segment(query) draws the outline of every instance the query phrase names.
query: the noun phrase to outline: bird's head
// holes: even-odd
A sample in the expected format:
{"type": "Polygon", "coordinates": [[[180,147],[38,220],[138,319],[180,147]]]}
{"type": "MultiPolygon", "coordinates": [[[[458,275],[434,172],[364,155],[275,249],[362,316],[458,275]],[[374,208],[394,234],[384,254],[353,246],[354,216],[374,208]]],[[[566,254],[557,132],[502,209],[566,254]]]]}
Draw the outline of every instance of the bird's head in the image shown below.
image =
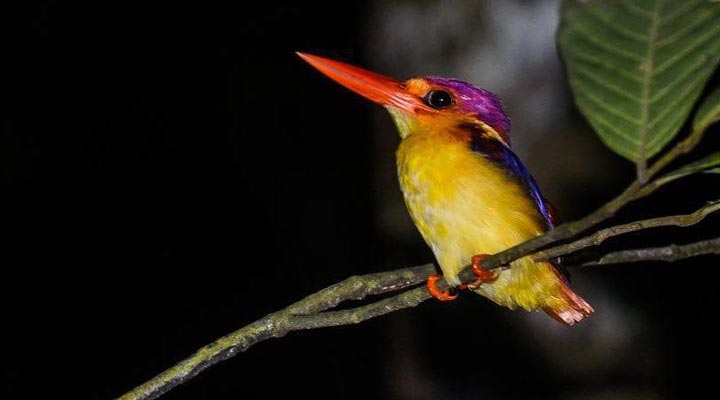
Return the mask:
{"type": "Polygon", "coordinates": [[[452,78],[434,77],[416,77],[403,82],[341,62],[299,52],[299,56],[321,72],[347,88],[387,108],[394,120],[403,139],[410,135],[431,133],[446,128],[451,129],[460,127],[478,131],[509,146],[510,142],[509,134],[510,126],[509,119],[503,111],[500,99],[491,92],[452,78]]]}

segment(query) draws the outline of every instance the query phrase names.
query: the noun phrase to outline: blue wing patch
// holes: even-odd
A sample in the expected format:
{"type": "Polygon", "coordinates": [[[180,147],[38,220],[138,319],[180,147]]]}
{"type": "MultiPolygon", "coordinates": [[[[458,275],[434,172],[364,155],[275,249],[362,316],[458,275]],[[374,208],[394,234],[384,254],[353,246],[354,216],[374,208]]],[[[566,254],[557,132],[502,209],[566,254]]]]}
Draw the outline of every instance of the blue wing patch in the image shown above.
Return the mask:
{"type": "MultiPolygon", "coordinates": [[[[514,152],[502,143],[494,139],[483,135],[482,131],[473,126],[467,125],[462,126],[470,132],[470,146],[472,150],[497,163],[504,168],[523,185],[533,200],[546,223],[548,231],[552,229],[558,224],[558,220],[550,203],[543,197],[537,184],[532,176],[514,152]]],[[[560,272],[568,283],[570,280],[570,275],[566,268],[562,266],[562,258],[558,258],[553,264],[560,272]]]]}
{"type": "Polygon", "coordinates": [[[552,213],[551,208],[542,195],[537,184],[532,176],[514,152],[506,146],[502,146],[504,159],[506,165],[516,178],[517,178],[521,181],[537,205],[538,209],[545,219],[549,229],[554,229],[554,217],[552,213]]]}
{"type": "MultiPolygon", "coordinates": [[[[471,133],[471,138],[470,145],[472,150],[499,164],[504,168],[523,185],[533,200],[546,223],[548,231],[552,229],[558,224],[558,220],[550,203],[543,197],[537,184],[532,176],[514,152],[508,147],[496,140],[478,133],[475,127],[465,126],[471,133]]],[[[558,258],[553,264],[561,273],[564,278],[569,282],[570,276],[566,268],[562,267],[562,259],[558,258]]]]}
{"type": "Polygon", "coordinates": [[[534,179],[517,156],[511,149],[500,142],[483,134],[483,132],[473,125],[464,125],[460,127],[470,132],[471,139],[470,144],[472,150],[500,164],[506,169],[516,178],[520,181],[534,201],[546,222],[548,230],[553,229],[556,223],[556,218],[551,206],[544,198],[541,193],[537,184],[534,179]]]}

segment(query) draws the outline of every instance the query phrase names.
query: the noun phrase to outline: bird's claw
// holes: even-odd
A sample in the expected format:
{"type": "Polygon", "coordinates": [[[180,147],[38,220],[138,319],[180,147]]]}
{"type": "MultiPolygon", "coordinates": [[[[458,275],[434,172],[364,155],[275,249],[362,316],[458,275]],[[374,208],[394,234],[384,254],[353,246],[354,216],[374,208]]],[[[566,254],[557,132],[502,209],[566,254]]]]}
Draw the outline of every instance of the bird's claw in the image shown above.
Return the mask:
{"type": "Polygon", "coordinates": [[[478,288],[482,284],[496,280],[499,274],[497,271],[484,269],[481,265],[481,262],[490,255],[485,254],[480,254],[472,257],[472,269],[474,274],[477,278],[477,280],[468,284],[462,284],[457,287],[442,291],[436,288],[436,282],[443,278],[443,276],[439,274],[435,274],[428,276],[427,283],[427,288],[431,296],[432,296],[441,301],[450,301],[455,300],[458,296],[458,291],[468,288],[473,290],[478,288]]]}
{"type": "Polygon", "coordinates": [[[432,296],[441,301],[450,301],[455,300],[458,296],[456,288],[451,288],[447,290],[441,291],[436,287],[436,281],[442,279],[442,275],[438,274],[433,274],[428,276],[427,283],[427,288],[431,296],[432,296]]]}
{"type": "Polygon", "coordinates": [[[494,271],[485,269],[481,266],[481,262],[490,255],[484,254],[479,254],[472,257],[472,268],[473,272],[478,279],[467,286],[473,289],[478,288],[481,284],[494,281],[498,277],[498,273],[494,271]]]}

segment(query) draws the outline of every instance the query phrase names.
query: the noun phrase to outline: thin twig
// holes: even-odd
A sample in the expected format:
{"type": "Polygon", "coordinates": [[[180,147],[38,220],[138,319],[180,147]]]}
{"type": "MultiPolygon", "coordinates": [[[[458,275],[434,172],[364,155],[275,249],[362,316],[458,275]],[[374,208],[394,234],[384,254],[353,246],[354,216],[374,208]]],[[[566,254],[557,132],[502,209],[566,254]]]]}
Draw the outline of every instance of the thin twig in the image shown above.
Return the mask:
{"type": "Polygon", "coordinates": [[[581,266],[591,266],[648,261],[661,261],[672,262],[687,258],[703,255],[715,254],[720,256],[720,237],[684,245],[677,245],[673,244],[668,246],[630,250],[625,250],[606,254],[600,260],[585,263],[581,266]]]}
{"type": "Polygon", "coordinates": [[[692,130],[691,134],[683,140],[677,143],[673,148],[663,155],[656,161],[653,164],[648,171],[648,179],[653,177],[680,156],[681,156],[690,152],[695,148],[702,138],[707,127],[706,125],[701,127],[697,127],[692,130]]]}
{"type": "Polygon", "coordinates": [[[600,245],[606,240],[612,237],[651,228],[672,226],[683,227],[687,227],[698,223],[703,220],[706,216],[716,211],[720,210],[720,202],[712,202],[690,214],[669,216],[648,219],[611,227],[599,231],[589,236],[583,238],[571,243],[554,247],[537,253],[532,256],[533,260],[538,261],[547,261],[565,255],[569,254],[588,247],[600,245]]]}
{"type": "MultiPolygon", "coordinates": [[[[291,320],[294,330],[309,329],[336,326],[357,324],[372,318],[378,317],[402,309],[414,307],[431,298],[431,297],[424,285],[401,293],[394,296],[363,306],[347,310],[333,311],[329,311],[317,314],[292,317],[291,320]]],[[[421,278],[427,279],[427,275],[421,278]]]]}
{"type": "MultiPolygon", "coordinates": [[[[673,148],[658,159],[647,172],[650,178],[655,176],[668,165],[681,156],[690,152],[695,148],[702,138],[705,132],[706,126],[694,129],[688,137],[676,144],[673,148]]],[[[637,191],[633,200],[637,200],[645,197],[653,193],[665,184],[672,181],[659,178],[644,185],[637,191]]]]}
{"type": "Polygon", "coordinates": [[[296,315],[306,315],[313,314],[336,307],[342,302],[348,300],[361,300],[370,295],[377,295],[406,288],[424,282],[429,274],[435,272],[435,266],[431,264],[425,264],[421,266],[406,268],[393,271],[351,277],[337,284],[330,286],[315,293],[286,308],[284,311],[296,315]]]}

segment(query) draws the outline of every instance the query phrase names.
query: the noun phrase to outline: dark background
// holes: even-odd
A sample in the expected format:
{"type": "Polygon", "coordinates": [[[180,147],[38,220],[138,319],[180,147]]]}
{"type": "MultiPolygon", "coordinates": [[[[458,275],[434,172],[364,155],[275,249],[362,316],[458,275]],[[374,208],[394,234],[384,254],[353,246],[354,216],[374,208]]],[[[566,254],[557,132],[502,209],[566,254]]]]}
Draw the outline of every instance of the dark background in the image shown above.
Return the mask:
{"type": "MultiPolygon", "coordinates": [[[[60,2],[30,2],[5,13],[2,131],[0,153],[2,191],[3,313],[2,398],[35,398],[48,391],[66,398],[109,398],[120,395],[218,337],[347,276],[428,262],[433,257],[415,231],[399,236],[377,219],[388,198],[401,205],[392,167],[377,175],[378,160],[393,157],[370,132],[380,129],[394,147],[398,140],[381,110],[330,82],[298,59],[293,52],[300,49],[364,66],[383,65],[373,54],[372,18],[382,17],[382,2],[219,4],[60,2]]],[[[717,288],[717,258],[703,257],[670,265],[653,263],[575,271],[575,286],[596,308],[597,316],[575,328],[565,328],[543,315],[506,311],[479,297],[466,295],[452,305],[433,302],[355,326],[296,333],[260,344],[168,393],[164,399],[317,397],[322,398],[553,398],[588,399],[684,397],[715,388],[717,288]]],[[[633,176],[631,165],[604,149],[567,100],[562,106],[563,123],[547,129],[554,133],[521,151],[568,219],[582,216],[621,190],[633,176]],[[571,138],[557,144],[553,137],[571,138]]],[[[622,213],[622,220],[693,210],[719,194],[717,177],[698,177],[679,183],[622,213]]],[[[670,229],[611,242],[610,247],[641,246],[709,237],[719,218],[710,218],[702,225],[682,232],[670,229]]],[[[716,128],[698,153],[720,149],[716,128]]],[[[434,72],[394,66],[403,77],[434,72]]],[[[483,18],[492,18],[492,3],[482,2],[483,18]]],[[[566,99],[569,92],[563,81],[555,84],[566,99]]],[[[516,2],[522,9],[538,2],[516,2]]],[[[396,217],[410,227],[405,213],[396,217]]]]}

